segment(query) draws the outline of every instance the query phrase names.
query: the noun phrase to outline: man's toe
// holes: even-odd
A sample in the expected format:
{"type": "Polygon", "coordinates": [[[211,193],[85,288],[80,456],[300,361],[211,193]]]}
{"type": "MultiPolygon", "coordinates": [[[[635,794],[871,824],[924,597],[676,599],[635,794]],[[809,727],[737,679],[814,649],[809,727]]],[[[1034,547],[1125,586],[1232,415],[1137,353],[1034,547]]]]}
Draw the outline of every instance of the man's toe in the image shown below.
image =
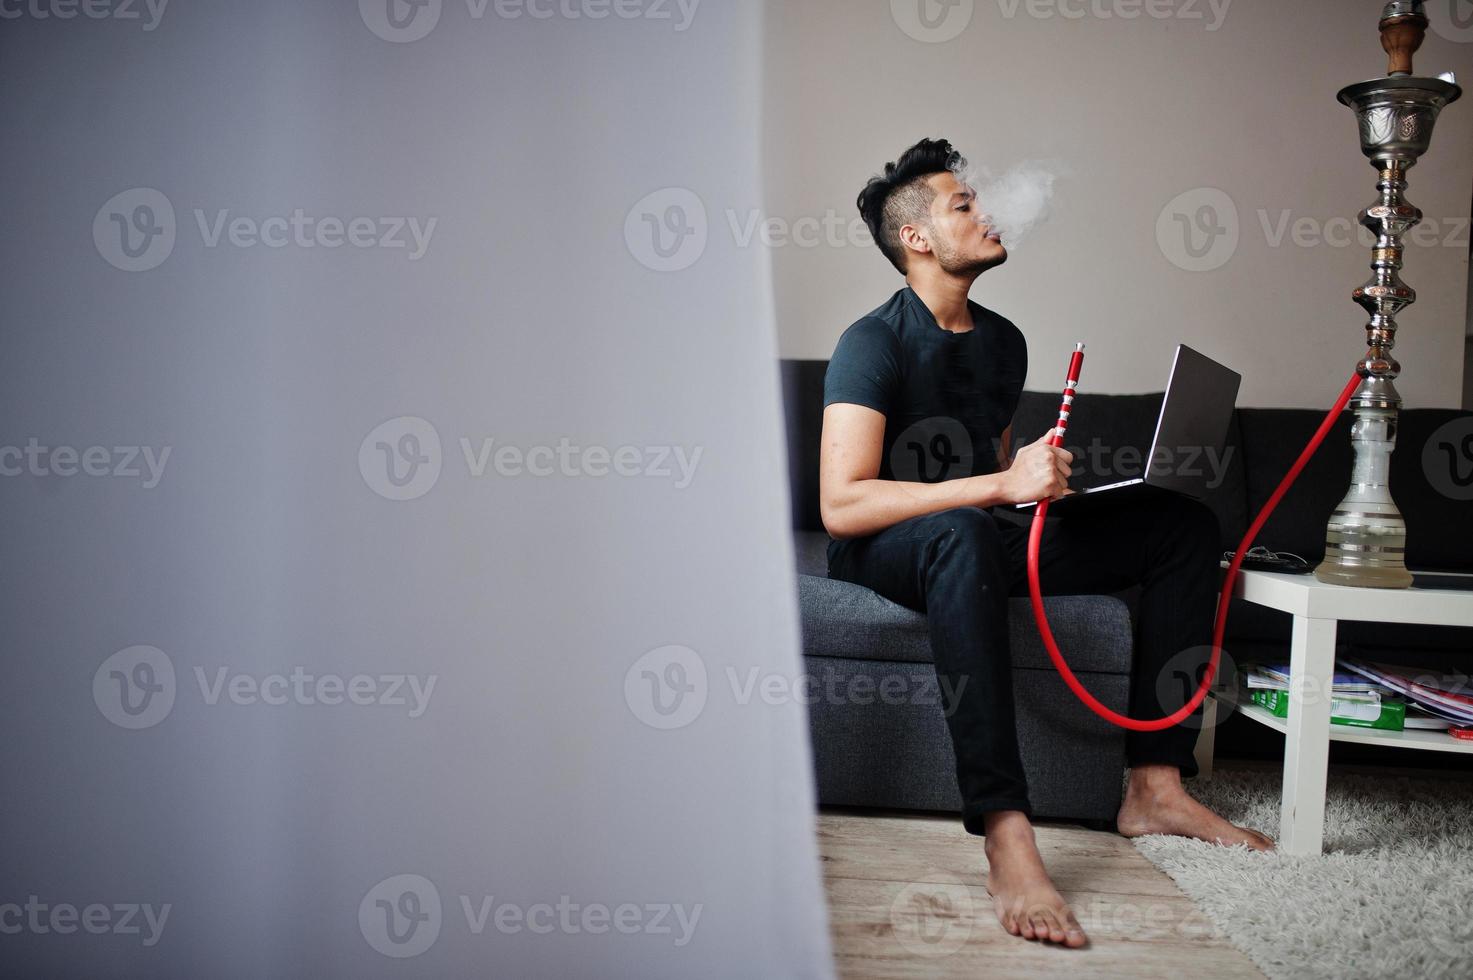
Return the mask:
{"type": "Polygon", "coordinates": [[[1065,931],[1061,923],[1057,914],[1050,910],[1044,913],[1045,919],[1048,925],[1048,938],[1050,942],[1057,943],[1063,943],[1065,939],[1065,931]]]}
{"type": "Polygon", "coordinates": [[[1267,835],[1259,831],[1249,828],[1244,828],[1247,834],[1251,835],[1261,846],[1261,850],[1273,850],[1276,845],[1274,840],[1267,835]]]}
{"type": "Polygon", "coordinates": [[[1031,912],[1028,918],[1034,935],[1039,941],[1048,941],[1050,934],[1049,922],[1045,914],[1040,911],[1031,912]]]}

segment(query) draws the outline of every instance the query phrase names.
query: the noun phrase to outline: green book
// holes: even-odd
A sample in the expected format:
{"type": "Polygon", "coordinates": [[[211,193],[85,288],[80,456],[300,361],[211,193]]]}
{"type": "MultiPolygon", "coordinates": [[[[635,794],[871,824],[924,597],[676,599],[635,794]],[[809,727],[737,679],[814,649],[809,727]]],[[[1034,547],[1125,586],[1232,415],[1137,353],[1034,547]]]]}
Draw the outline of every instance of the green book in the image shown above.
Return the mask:
{"type": "MultiPolygon", "coordinates": [[[[1331,698],[1331,720],[1332,724],[1392,731],[1404,731],[1406,706],[1404,701],[1386,699],[1377,704],[1362,701],[1331,698]]],[[[1287,718],[1290,704],[1289,691],[1256,689],[1250,692],[1252,701],[1278,718],[1287,718]]]]}

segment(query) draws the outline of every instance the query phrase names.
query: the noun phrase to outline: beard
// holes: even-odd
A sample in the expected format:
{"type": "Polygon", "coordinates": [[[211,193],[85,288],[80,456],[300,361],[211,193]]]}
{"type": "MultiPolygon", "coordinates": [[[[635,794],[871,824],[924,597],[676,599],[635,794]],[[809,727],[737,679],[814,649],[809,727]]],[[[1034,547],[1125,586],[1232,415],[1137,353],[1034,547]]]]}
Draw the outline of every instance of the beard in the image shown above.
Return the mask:
{"type": "Polygon", "coordinates": [[[963,255],[948,243],[938,241],[933,244],[933,251],[942,270],[954,276],[975,278],[988,270],[1006,262],[1008,255],[1006,249],[999,244],[996,254],[983,257],[963,255]]]}

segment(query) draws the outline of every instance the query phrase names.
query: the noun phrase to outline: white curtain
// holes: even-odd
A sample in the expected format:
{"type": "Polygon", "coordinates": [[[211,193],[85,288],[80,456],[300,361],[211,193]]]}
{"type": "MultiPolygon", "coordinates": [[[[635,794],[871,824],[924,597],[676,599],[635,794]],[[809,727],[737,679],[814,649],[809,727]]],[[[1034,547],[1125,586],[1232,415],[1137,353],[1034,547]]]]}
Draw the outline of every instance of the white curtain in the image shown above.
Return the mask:
{"type": "Polygon", "coordinates": [[[767,258],[722,232],[726,214],[759,208],[760,8],[755,3],[255,0],[249,3],[137,4],[135,16],[51,16],[43,3],[0,25],[5,285],[0,301],[0,646],[4,652],[0,918],[0,958],[32,975],[666,977],[829,976],[826,916],[817,872],[767,258]]]}

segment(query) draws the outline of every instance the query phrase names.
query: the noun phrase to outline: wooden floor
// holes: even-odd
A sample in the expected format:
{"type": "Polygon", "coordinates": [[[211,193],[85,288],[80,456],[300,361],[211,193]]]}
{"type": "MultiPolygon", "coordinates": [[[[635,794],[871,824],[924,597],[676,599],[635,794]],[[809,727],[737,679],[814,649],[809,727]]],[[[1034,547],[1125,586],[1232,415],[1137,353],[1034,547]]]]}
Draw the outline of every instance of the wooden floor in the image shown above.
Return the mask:
{"type": "Polygon", "coordinates": [[[966,834],[957,817],[826,810],[820,814],[818,829],[837,973],[843,978],[1056,977],[1077,980],[1098,977],[1165,978],[1263,978],[1250,959],[1227,944],[1175,885],[1120,836],[1064,824],[1039,824],[1036,829],[1040,849],[1055,881],[1091,938],[1090,946],[1076,951],[1041,945],[1010,936],[998,924],[985,888],[986,867],[981,839],[966,834]]]}

